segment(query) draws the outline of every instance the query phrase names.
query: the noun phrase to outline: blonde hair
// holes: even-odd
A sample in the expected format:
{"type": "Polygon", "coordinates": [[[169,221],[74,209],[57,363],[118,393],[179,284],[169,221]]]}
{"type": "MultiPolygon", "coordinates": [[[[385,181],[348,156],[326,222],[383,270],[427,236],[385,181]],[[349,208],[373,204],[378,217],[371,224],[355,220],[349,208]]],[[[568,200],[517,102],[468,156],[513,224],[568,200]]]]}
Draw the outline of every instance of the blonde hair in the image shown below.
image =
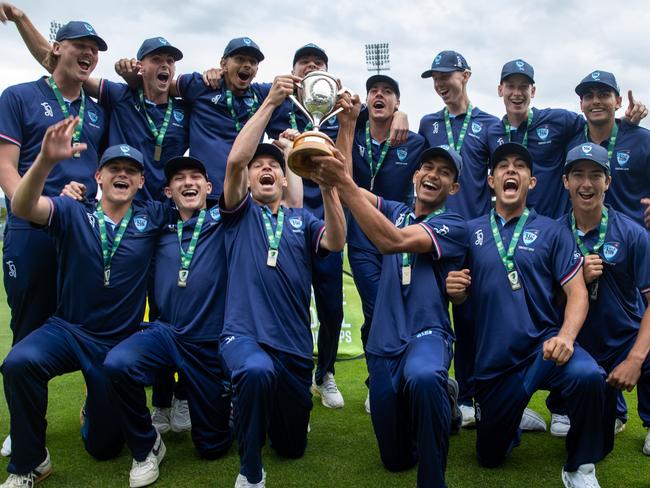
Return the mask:
{"type": "Polygon", "coordinates": [[[59,56],[55,55],[52,48],[50,48],[42,62],[42,64],[48,72],[52,73],[55,69],[58,63],[59,56]]]}

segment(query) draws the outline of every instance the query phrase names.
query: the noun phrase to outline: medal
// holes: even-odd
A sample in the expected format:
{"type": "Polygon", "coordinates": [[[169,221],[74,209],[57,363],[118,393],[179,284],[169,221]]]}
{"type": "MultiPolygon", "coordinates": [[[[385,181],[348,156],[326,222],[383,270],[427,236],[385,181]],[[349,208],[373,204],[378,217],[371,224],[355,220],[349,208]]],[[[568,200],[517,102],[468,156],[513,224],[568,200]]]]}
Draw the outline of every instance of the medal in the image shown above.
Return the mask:
{"type": "MultiPolygon", "coordinates": [[[[608,213],[607,208],[603,205],[599,229],[599,236],[597,241],[591,249],[586,246],[578,232],[575,216],[573,212],[571,214],[571,226],[575,241],[582,255],[586,257],[591,254],[598,254],[598,252],[603,245],[605,241],[608,225],[608,213]]],[[[599,282],[597,279],[588,285],[589,296],[590,300],[595,301],[598,296],[599,282]]]]}
{"type": "MultiPolygon", "coordinates": [[[[241,131],[242,125],[236,112],[233,103],[233,96],[232,91],[227,89],[226,92],[226,99],[227,105],[229,110],[237,132],[241,131]]],[[[256,111],[259,103],[256,93],[252,92],[253,97],[253,102],[248,110],[248,118],[252,117],[256,111]]]]}
{"type": "Polygon", "coordinates": [[[104,270],[104,287],[108,287],[110,283],[110,267],[105,267],[104,270]]]}
{"type": "MultiPolygon", "coordinates": [[[[402,253],[402,285],[410,285],[412,278],[412,267],[413,257],[411,253],[402,253]]],[[[445,206],[442,207],[432,212],[425,217],[422,221],[425,222],[432,218],[441,214],[445,212],[446,210],[445,206]]],[[[411,216],[415,214],[409,213],[404,218],[403,229],[409,226],[411,222],[411,216]]]]}
{"type": "Polygon", "coordinates": [[[408,265],[406,266],[402,266],[402,284],[405,285],[410,285],[411,281],[411,267],[412,266],[408,265]]]}
{"type": "MultiPolygon", "coordinates": [[[[85,93],[82,86],[80,93],[81,97],[81,101],[78,114],[79,122],[73,133],[72,138],[73,147],[78,146],[84,123],[85,113],[85,104],[86,102],[85,93]]],[[[60,90],[53,77],[48,78],[48,83],[53,91],[63,114],[66,119],[70,114],[67,104],[60,91],[60,90]]],[[[76,151],[73,155],[74,158],[80,158],[80,153],[76,151]]]]}
{"type": "Polygon", "coordinates": [[[468,127],[472,114],[473,107],[470,101],[467,110],[460,133],[459,138],[457,142],[454,141],[453,133],[450,120],[449,112],[447,108],[444,109],[444,118],[448,141],[449,146],[456,151],[460,153],[467,131],[468,127]]]}
{"type": "Polygon", "coordinates": [[[597,300],[598,296],[599,284],[599,280],[597,279],[588,285],[589,297],[591,301],[593,301],[597,300]]]}
{"type": "Polygon", "coordinates": [[[173,109],[173,102],[171,97],[168,98],[167,107],[161,127],[158,129],[147,111],[144,97],[144,93],[142,89],[138,89],[138,93],[142,110],[144,114],[150,131],[154,139],[155,144],[154,153],[154,161],[160,161],[161,157],[163,141],[169,124],[173,109]]]}
{"type": "Polygon", "coordinates": [[[374,191],[374,185],[375,179],[383,163],[389,149],[391,145],[388,139],[384,142],[376,166],[373,167],[372,144],[370,129],[370,122],[367,120],[365,129],[366,147],[366,158],[369,165],[371,179],[370,182],[370,191],[374,191]]]}
{"type": "Polygon", "coordinates": [[[187,286],[187,281],[189,273],[190,272],[186,269],[180,269],[178,275],[178,281],[177,283],[179,287],[183,287],[183,288],[187,286]]]}
{"type": "Polygon", "coordinates": [[[160,145],[156,145],[154,151],[154,160],[156,161],[160,161],[161,157],[162,148],[160,145]]]}
{"type": "Polygon", "coordinates": [[[187,251],[183,250],[182,242],[183,234],[183,228],[184,222],[180,218],[177,222],[177,233],[181,258],[181,266],[179,270],[177,285],[180,287],[186,287],[189,274],[189,269],[198,241],[201,230],[205,219],[206,209],[202,209],[199,213],[187,251]]]}
{"type": "Polygon", "coordinates": [[[284,210],[281,206],[278,212],[277,221],[275,232],[273,232],[270,216],[272,211],[266,206],[262,208],[262,215],[269,245],[266,262],[267,266],[275,268],[277,265],[280,244],[283,228],[284,214],[284,210]]]}
{"type": "Polygon", "coordinates": [[[272,267],[277,267],[278,250],[274,249],[269,249],[267,255],[267,266],[272,267]]]}
{"type": "Polygon", "coordinates": [[[73,152],[73,157],[76,158],[80,158],[80,152],[79,152],[74,149],[76,148],[80,145],[79,144],[78,142],[75,142],[71,145],[73,146],[73,150],[75,150],[74,154],[73,152]]]}
{"type": "Polygon", "coordinates": [[[519,278],[517,270],[512,271],[508,273],[508,278],[510,282],[511,288],[513,291],[517,291],[521,288],[521,284],[519,278]]]}
{"type": "Polygon", "coordinates": [[[111,261],[117,250],[132,216],[133,208],[129,207],[128,211],[122,219],[119,227],[114,237],[113,242],[112,249],[109,250],[105,219],[105,215],[100,201],[97,205],[97,217],[99,226],[100,240],[102,251],[102,256],[104,273],[103,274],[104,279],[103,281],[104,287],[108,287],[110,283],[111,267],[111,261]]]}
{"type": "Polygon", "coordinates": [[[519,276],[514,264],[514,256],[517,244],[529,215],[529,209],[525,208],[517,223],[507,251],[507,253],[499,230],[496,221],[494,208],[490,213],[490,224],[493,236],[499,255],[506,270],[508,279],[513,292],[522,288],[522,284],[519,276]]]}

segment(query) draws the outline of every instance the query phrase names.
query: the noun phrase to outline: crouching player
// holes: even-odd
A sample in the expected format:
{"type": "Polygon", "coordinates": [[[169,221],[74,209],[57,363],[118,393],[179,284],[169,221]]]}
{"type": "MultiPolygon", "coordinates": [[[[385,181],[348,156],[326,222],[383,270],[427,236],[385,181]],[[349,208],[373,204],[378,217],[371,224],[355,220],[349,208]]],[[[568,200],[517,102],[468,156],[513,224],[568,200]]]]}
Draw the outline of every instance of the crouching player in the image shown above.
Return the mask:
{"type": "Polygon", "coordinates": [[[342,209],[335,188],[321,187],[324,206],[325,225],[303,208],[287,208],[281,205],[287,179],[282,151],[270,144],[258,144],[272,113],[293,91],[296,77],[276,77],[268,96],[238,135],[228,158],[223,196],[220,203],[223,225],[227,228],[226,249],[229,275],[221,350],[231,374],[235,415],[235,431],[239,446],[240,468],[235,487],[264,487],[265,473],[262,468],[261,451],[268,433],[271,446],[284,457],[297,458],[303,455],[307,441],[307,430],[312,401],[310,392],[313,348],[309,312],[312,255],[342,251],[345,239],[345,223],[342,209]]]}
{"type": "Polygon", "coordinates": [[[112,382],[124,420],[126,442],[134,458],[129,480],[131,488],[152,484],[159,477],[159,464],[165,454],[165,445],[157,441],[158,436],[149,414],[144,387],[153,384],[158,373],[172,369],[184,375],[192,425],[192,438],[200,456],[212,460],[226,453],[232,442],[232,433],[229,426],[230,406],[229,380],[222,366],[218,342],[222,327],[225,302],[226,270],[223,228],[217,202],[208,209],[206,198],[212,189],[204,165],[197,158],[176,156],[165,164],[166,183],[165,194],[173,199],[180,215],[178,222],[162,234],[155,253],[155,291],[160,313],[156,321],[145,325],[144,330],[130,337],[111,350],[103,364],[112,382]]]}
{"type": "Polygon", "coordinates": [[[30,486],[50,473],[53,468],[45,444],[48,380],[61,374],[81,370],[87,386],[85,416],[81,433],[87,451],[97,459],[108,459],[118,455],[124,443],[114,396],[102,366],[106,354],[112,347],[137,330],[141,321],[145,300],[147,271],[160,230],[172,222],[174,211],[159,203],[138,204],[132,200],[144,183],[142,154],[127,145],[112,146],[103,153],[95,178],[103,193],[98,203],[79,202],[67,197],[41,197],[45,180],[58,162],[73,157],[73,152],[85,150],[85,143],[73,147],[71,142],[79,117],[67,119],[47,129],[39,155],[18,186],[11,202],[16,215],[46,228],[55,241],[59,265],[57,281],[58,303],[55,314],[11,349],[2,366],[5,392],[10,412],[13,449],[8,469],[11,474],[2,488],[30,486]]]}

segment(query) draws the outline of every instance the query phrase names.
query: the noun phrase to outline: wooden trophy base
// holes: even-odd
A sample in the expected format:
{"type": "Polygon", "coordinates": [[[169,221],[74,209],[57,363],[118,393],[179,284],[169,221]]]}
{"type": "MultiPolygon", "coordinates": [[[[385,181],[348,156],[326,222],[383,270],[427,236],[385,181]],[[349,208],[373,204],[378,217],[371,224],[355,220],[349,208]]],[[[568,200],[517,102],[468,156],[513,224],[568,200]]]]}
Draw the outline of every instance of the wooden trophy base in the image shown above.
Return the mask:
{"type": "Polygon", "coordinates": [[[294,140],[293,149],[288,158],[288,165],[294,173],[304,178],[310,178],[313,165],[310,159],[315,156],[333,156],[332,150],[335,146],[330,137],[323,133],[318,131],[309,131],[303,133],[294,140]]]}

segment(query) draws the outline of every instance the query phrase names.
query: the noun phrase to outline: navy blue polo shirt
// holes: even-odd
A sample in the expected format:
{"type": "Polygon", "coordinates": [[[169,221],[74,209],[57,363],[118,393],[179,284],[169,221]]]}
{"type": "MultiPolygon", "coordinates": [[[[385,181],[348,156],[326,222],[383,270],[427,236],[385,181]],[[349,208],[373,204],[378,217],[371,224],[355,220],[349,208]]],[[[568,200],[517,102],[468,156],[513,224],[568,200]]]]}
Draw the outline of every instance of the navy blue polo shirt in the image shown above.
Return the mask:
{"type": "MultiPolygon", "coordinates": [[[[570,231],[566,226],[531,210],[515,251],[514,262],[522,288],[516,291],[512,290],[505,268],[498,253],[491,229],[489,215],[468,222],[469,241],[468,264],[472,280],[470,291],[475,309],[476,341],[476,378],[480,380],[490,379],[517,367],[533,354],[542,341],[556,334],[561,326],[563,318],[554,303],[556,293],[562,293],[560,288],[574,277],[581,269],[583,260],[570,231]]],[[[519,218],[514,218],[504,225],[498,216],[497,221],[506,250],[519,218]]]]}
{"type": "MultiPolygon", "coordinates": [[[[16,85],[6,88],[0,97],[0,140],[21,147],[18,165],[18,172],[22,177],[31,166],[40,151],[43,138],[48,127],[65,119],[54,93],[47,81],[47,77],[43,77],[36,81],[16,85]]],[[[103,137],[106,126],[104,110],[86,95],[85,116],[80,141],[87,144],[88,148],[80,154],[80,158],[72,158],[60,162],[51,170],[44,187],[43,194],[51,197],[58,196],[65,185],[71,181],[76,181],[86,185],[88,198],[94,198],[97,191],[97,185],[94,178],[103,144],[103,137]]],[[[7,207],[9,211],[8,228],[31,228],[29,223],[14,216],[10,210],[10,203],[7,198],[7,207]]],[[[70,115],[77,115],[81,104],[81,97],[67,105],[70,115]]]]}
{"type": "Polygon", "coordinates": [[[412,207],[399,202],[389,201],[378,198],[378,209],[399,228],[405,227],[407,215],[411,215],[409,225],[421,225],[432,239],[433,249],[430,253],[412,255],[411,281],[409,285],[402,285],[402,271],[403,257],[402,253],[384,255],[374,314],[366,352],[381,356],[394,356],[400,354],[414,338],[435,332],[442,335],[452,341],[454,337],[451,327],[448,309],[448,302],[445,292],[445,280],[449,271],[461,269],[467,250],[467,228],[463,218],[458,214],[447,212],[430,218],[426,216],[416,220],[412,207]]]}
{"type": "MultiPolygon", "coordinates": [[[[209,178],[213,186],[212,196],[219,196],[223,190],[227,158],[238,132],[227,103],[226,88],[225,83],[221,83],[221,87],[215,90],[205,84],[200,73],[185,74],[178,77],[177,82],[178,92],[191,108],[191,115],[189,124],[190,156],[200,159],[205,164],[209,178]]],[[[271,84],[252,83],[244,96],[240,97],[233,95],[232,100],[234,109],[238,122],[242,126],[249,120],[251,108],[258,109],[270,91],[271,84]]]]}
{"type": "MultiPolygon", "coordinates": [[[[473,106],[472,113],[463,144],[460,151],[463,162],[463,168],[459,181],[461,189],[458,193],[449,197],[447,203],[448,210],[458,213],[467,219],[475,218],[488,212],[491,206],[491,193],[487,183],[487,178],[490,155],[495,147],[490,147],[489,132],[491,125],[500,123],[499,119],[473,106]]],[[[425,138],[428,147],[443,145],[449,145],[444,118],[444,110],[435,113],[426,115],[421,119],[418,133],[425,138]]],[[[465,114],[451,116],[450,120],[454,141],[458,141],[459,136],[464,122],[465,114]]]]}
{"type": "Polygon", "coordinates": [[[161,156],[159,161],[154,161],[155,139],[149,127],[145,113],[149,115],[157,129],[161,128],[167,109],[167,103],[155,104],[145,98],[144,107],[140,101],[138,90],[132,90],[128,85],[101,79],[99,102],[109,112],[108,146],[126,143],[143,153],[145,168],[145,185],[136,196],[137,200],[166,200],[163,190],[166,184],[164,165],[170,158],[184,155],[189,143],[189,111],[182,99],[172,98],[173,109],[163,141],[161,156]]]}
{"type": "MultiPolygon", "coordinates": [[[[168,226],[160,237],[155,255],[155,298],[160,310],[159,321],[170,325],[175,332],[189,340],[218,340],[223,326],[227,272],[224,242],[224,233],[218,204],[207,211],[191,263],[186,287],[178,287],[178,275],[181,264],[181,258],[176,224],[168,226]]],[[[199,212],[183,224],[182,248],[187,251],[191,241],[199,212]]]]}
{"type": "MultiPolygon", "coordinates": [[[[266,132],[269,137],[273,139],[278,139],[281,133],[288,128],[292,128],[291,119],[292,114],[295,118],[297,130],[302,133],[306,131],[309,120],[288,98],[284,103],[275,110],[266,128],[266,132]]],[[[319,186],[310,179],[303,177],[303,206],[320,219],[324,219],[324,212],[321,192],[319,186]]],[[[338,134],[339,126],[335,116],[324,123],[319,130],[331,138],[335,143],[338,134]]]]}
{"type": "MultiPolygon", "coordinates": [[[[324,223],[302,208],[284,208],[284,222],[276,268],[267,266],[268,240],[261,212],[270,212],[269,208],[258,205],[249,194],[237,207],[231,210],[220,209],[226,232],[226,253],[230,279],[227,287],[225,316],[222,337],[235,336],[245,336],[278,350],[311,360],[313,349],[309,310],[311,291],[311,259],[314,254],[323,255],[320,248],[320,241],[325,230],[324,223]]],[[[275,232],[276,216],[271,216],[272,225],[275,232]]]]}
{"type": "MultiPolygon", "coordinates": [[[[533,173],[537,180],[537,186],[529,192],[527,200],[527,207],[536,209],[537,213],[554,219],[559,218],[565,214],[570,207],[569,197],[563,186],[563,170],[569,143],[580,131],[584,131],[585,121],[581,115],[562,109],[539,109],[532,107],[533,118],[530,126],[527,131],[527,148],[533,158],[533,173]]],[[[493,125],[490,133],[491,145],[500,145],[508,141],[504,125],[507,120],[505,115],[500,124],[493,125]]],[[[518,127],[511,127],[510,142],[523,143],[526,132],[527,120],[518,127]]]]}
{"type": "MultiPolygon", "coordinates": [[[[418,169],[420,155],[426,145],[423,137],[409,130],[407,141],[403,144],[396,147],[391,146],[387,152],[381,168],[377,173],[374,182],[373,193],[387,200],[402,202],[412,206],[414,196],[414,190],[412,180],[414,172],[418,169]]],[[[365,132],[365,123],[357,125],[352,152],[353,160],[353,178],[358,186],[370,191],[371,172],[367,156],[367,152],[365,132]]],[[[376,248],[365,235],[351,214],[348,220],[348,245],[376,252],[376,248]]],[[[373,171],[375,171],[383,146],[373,139],[371,145],[372,149],[373,171]]]]}
{"type": "MultiPolygon", "coordinates": [[[[641,198],[650,197],[650,130],[617,119],[619,129],[612,157],[610,161],[612,180],[610,187],[605,195],[605,202],[610,205],[616,210],[625,214],[644,227],[644,213],[645,207],[640,202],[641,198]]],[[[583,130],[571,141],[569,148],[574,147],[587,141],[583,130]]],[[[608,148],[609,138],[601,143],[604,148],[608,148]]]]}
{"type": "MultiPolygon", "coordinates": [[[[58,301],[56,316],[72,324],[77,324],[87,333],[99,339],[110,341],[119,341],[137,330],[143,317],[149,264],[161,229],[175,221],[176,213],[170,206],[159,202],[133,203],[133,214],[118,248],[111,261],[110,285],[104,288],[103,262],[99,226],[95,203],[82,203],[66,197],[53,197],[48,231],[55,241],[59,266],[57,279],[58,301]]],[[[119,224],[113,226],[107,219],[106,226],[110,250],[119,224]]]]}
{"type": "MultiPolygon", "coordinates": [[[[604,243],[598,253],[604,264],[603,274],[598,278],[598,292],[596,300],[590,300],[588,315],[578,337],[578,342],[599,362],[606,362],[620,355],[621,349],[636,339],[645,308],[640,296],[650,292],[650,234],[626,215],[608,208],[608,226],[604,243]]],[[[599,225],[581,237],[587,248],[591,250],[599,238],[599,225]]],[[[570,229],[572,224],[568,214],[561,219],[562,223],[570,229]]]]}

